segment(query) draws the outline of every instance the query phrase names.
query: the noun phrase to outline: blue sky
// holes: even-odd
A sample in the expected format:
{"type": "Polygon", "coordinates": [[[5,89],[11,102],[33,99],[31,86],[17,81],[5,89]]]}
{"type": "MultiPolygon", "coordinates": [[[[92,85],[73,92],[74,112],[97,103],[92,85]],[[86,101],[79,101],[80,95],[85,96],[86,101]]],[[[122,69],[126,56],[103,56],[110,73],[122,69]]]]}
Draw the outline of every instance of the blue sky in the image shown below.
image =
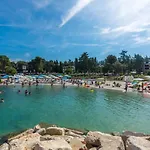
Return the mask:
{"type": "Polygon", "coordinates": [[[4,54],[8,56],[13,60],[29,60],[37,56],[41,56],[48,60],[51,59],[57,59],[62,60],[78,58],[82,52],[88,52],[90,56],[95,56],[100,60],[104,59],[107,55],[111,54],[118,55],[121,50],[123,49],[127,50],[129,54],[139,53],[144,56],[150,55],[150,0],[79,0],[0,0],[0,54],[4,54]]]}

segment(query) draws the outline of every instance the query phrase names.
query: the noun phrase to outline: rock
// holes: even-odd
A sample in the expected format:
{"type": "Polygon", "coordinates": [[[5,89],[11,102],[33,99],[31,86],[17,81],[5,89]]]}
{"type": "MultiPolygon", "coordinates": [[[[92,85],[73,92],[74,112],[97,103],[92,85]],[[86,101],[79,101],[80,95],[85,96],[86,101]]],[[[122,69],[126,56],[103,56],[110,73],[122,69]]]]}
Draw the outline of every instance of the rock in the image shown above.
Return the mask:
{"type": "Polygon", "coordinates": [[[99,147],[100,149],[101,145],[100,136],[95,136],[95,132],[94,135],[91,131],[91,133],[88,133],[87,137],[85,139],[86,144],[88,148],[97,147],[99,147]]]}
{"type": "Polygon", "coordinates": [[[16,136],[12,137],[8,139],[8,142],[12,141],[10,140],[19,139],[21,137],[28,135],[33,133],[35,131],[32,129],[28,129],[30,130],[25,130],[27,131],[23,132],[20,134],[16,136]]]}
{"type": "Polygon", "coordinates": [[[144,138],[140,137],[131,136],[127,139],[126,146],[126,150],[150,150],[150,141],[149,141],[144,138]]]}
{"type": "Polygon", "coordinates": [[[125,150],[123,142],[121,138],[122,137],[117,136],[113,136],[108,134],[104,134],[100,132],[88,132],[87,137],[85,139],[86,145],[89,150],[90,148],[95,147],[100,148],[100,150],[125,150]]]}
{"type": "Polygon", "coordinates": [[[78,135],[84,135],[84,132],[76,130],[64,128],[66,134],[67,133],[70,131],[73,133],[77,134],[78,135]]]}
{"type": "Polygon", "coordinates": [[[84,142],[83,144],[84,140],[83,142],[79,139],[78,138],[74,138],[70,140],[70,144],[73,150],[85,149],[84,148],[86,147],[85,144],[84,142]]]}
{"type": "Polygon", "coordinates": [[[55,140],[59,140],[64,138],[57,136],[57,137],[49,135],[45,135],[40,137],[40,141],[44,141],[55,140]]]}
{"type": "Polygon", "coordinates": [[[17,139],[15,139],[9,142],[10,148],[10,150],[31,150],[34,145],[39,142],[40,142],[40,135],[37,133],[31,133],[33,134],[29,134],[21,137],[17,139]]]}
{"type": "Polygon", "coordinates": [[[39,133],[41,135],[45,135],[46,133],[46,129],[44,128],[42,128],[36,131],[36,133],[39,133]]]}
{"type": "Polygon", "coordinates": [[[82,137],[82,135],[81,134],[77,134],[73,132],[70,130],[64,134],[67,135],[74,137],[82,137]]]}
{"type": "Polygon", "coordinates": [[[6,143],[5,143],[0,146],[0,150],[9,150],[9,145],[6,143]]]}
{"type": "Polygon", "coordinates": [[[75,137],[69,136],[63,136],[63,138],[66,142],[70,143],[70,141],[75,137]]]}
{"type": "Polygon", "coordinates": [[[99,150],[99,148],[94,147],[89,150],[99,150]]]}
{"type": "Polygon", "coordinates": [[[60,139],[62,140],[57,140],[45,141],[41,141],[41,142],[36,144],[33,149],[34,150],[60,150],[58,149],[63,150],[72,150],[71,146],[64,140],[60,139]]]}
{"type": "Polygon", "coordinates": [[[50,127],[46,129],[46,134],[53,135],[60,135],[64,136],[64,129],[62,128],[54,127],[50,127]]]}
{"type": "Polygon", "coordinates": [[[35,132],[41,129],[41,126],[39,124],[34,127],[34,132],[35,132]]]}
{"type": "Polygon", "coordinates": [[[130,136],[140,137],[147,136],[143,133],[139,133],[128,131],[124,131],[126,132],[123,132],[121,136],[124,143],[125,144],[127,140],[130,136]]]}

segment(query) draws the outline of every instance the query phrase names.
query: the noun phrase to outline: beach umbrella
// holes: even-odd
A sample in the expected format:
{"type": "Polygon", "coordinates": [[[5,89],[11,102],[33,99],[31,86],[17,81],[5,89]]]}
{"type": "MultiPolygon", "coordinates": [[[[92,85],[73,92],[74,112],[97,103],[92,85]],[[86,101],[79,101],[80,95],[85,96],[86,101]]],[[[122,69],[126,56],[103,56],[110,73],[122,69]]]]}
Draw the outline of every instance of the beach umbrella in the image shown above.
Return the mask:
{"type": "Polygon", "coordinates": [[[39,76],[36,78],[40,79],[44,79],[44,77],[43,76],[39,76]]]}
{"type": "Polygon", "coordinates": [[[2,77],[2,79],[6,79],[9,78],[9,75],[6,75],[2,77]]]}
{"type": "Polygon", "coordinates": [[[68,75],[64,75],[64,77],[70,78],[72,77],[68,75]]]}
{"type": "Polygon", "coordinates": [[[50,77],[54,79],[58,79],[59,78],[53,75],[49,75],[50,77]]]}
{"type": "Polygon", "coordinates": [[[144,79],[140,78],[134,78],[134,81],[144,81],[144,79]]]}

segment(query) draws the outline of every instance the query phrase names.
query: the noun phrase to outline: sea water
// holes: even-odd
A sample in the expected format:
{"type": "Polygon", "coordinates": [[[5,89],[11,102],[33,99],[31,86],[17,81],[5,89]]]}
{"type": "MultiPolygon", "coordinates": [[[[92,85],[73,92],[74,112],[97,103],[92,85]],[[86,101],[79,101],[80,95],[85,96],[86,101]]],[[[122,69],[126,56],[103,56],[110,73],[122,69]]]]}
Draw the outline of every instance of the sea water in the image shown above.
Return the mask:
{"type": "Polygon", "coordinates": [[[12,132],[14,132],[33,127],[35,125],[41,122],[45,122],[51,124],[56,124],[63,127],[67,127],[79,129],[96,130],[109,133],[112,132],[121,132],[124,130],[128,130],[132,131],[150,133],[150,99],[143,98],[141,94],[135,93],[124,93],[117,91],[98,89],[94,89],[94,92],[91,92],[90,89],[74,87],[70,87],[64,88],[61,86],[56,86],[52,87],[48,85],[39,85],[38,87],[34,86],[30,87],[26,85],[23,89],[20,85],[15,87],[11,86],[5,87],[1,86],[0,89],[4,91],[4,93],[0,94],[0,98],[4,98],[5,102],[0,104],[0,136],[12,132]],[[24,93],[26,89],[32,93],[26,97],[24,93]],[[21,90],[21,93],[17,93],[18,90],[21,90]]]}

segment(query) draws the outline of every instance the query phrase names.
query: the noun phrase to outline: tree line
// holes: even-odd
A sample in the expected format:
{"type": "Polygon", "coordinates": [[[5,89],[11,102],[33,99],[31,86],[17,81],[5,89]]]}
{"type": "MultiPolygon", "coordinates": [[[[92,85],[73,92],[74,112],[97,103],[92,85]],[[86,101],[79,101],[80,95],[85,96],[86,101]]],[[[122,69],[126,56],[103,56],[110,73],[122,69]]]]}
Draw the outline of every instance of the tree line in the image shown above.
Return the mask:
{"type": "Polygon", "coordinates": [[[33,74],[42,73],[69,73],[67,74],[76,73],[91,73],[112,74],[128,74],[134,71],[139,75],[142,71],[143,73],[143,68],[144,62],[145,62],[149,61],[149,57],[144,57],[138,54],[136,54],[133,56],[128,55],[128,52],[124,50],[121,50],[123,51],[119,54],[119,58],[114,55],[108,55],[105,60],[99,61],[98,61],[96,57],[89,57],[88,53],[84,52],[79,58],[75,58],[75,60],[74,61],[70,60],[62,62],[63,61],[53,60],[45,60],[45,59],[38,56],[28,62],[26,61],[21,61],[15,62],[10,60],[7,56],[1,55],[0,56],[0,73],[4,73],[13,75],[17,73],[21,73],[25,71],[27,72],[25,73],[35,73],[33,74]]]}

